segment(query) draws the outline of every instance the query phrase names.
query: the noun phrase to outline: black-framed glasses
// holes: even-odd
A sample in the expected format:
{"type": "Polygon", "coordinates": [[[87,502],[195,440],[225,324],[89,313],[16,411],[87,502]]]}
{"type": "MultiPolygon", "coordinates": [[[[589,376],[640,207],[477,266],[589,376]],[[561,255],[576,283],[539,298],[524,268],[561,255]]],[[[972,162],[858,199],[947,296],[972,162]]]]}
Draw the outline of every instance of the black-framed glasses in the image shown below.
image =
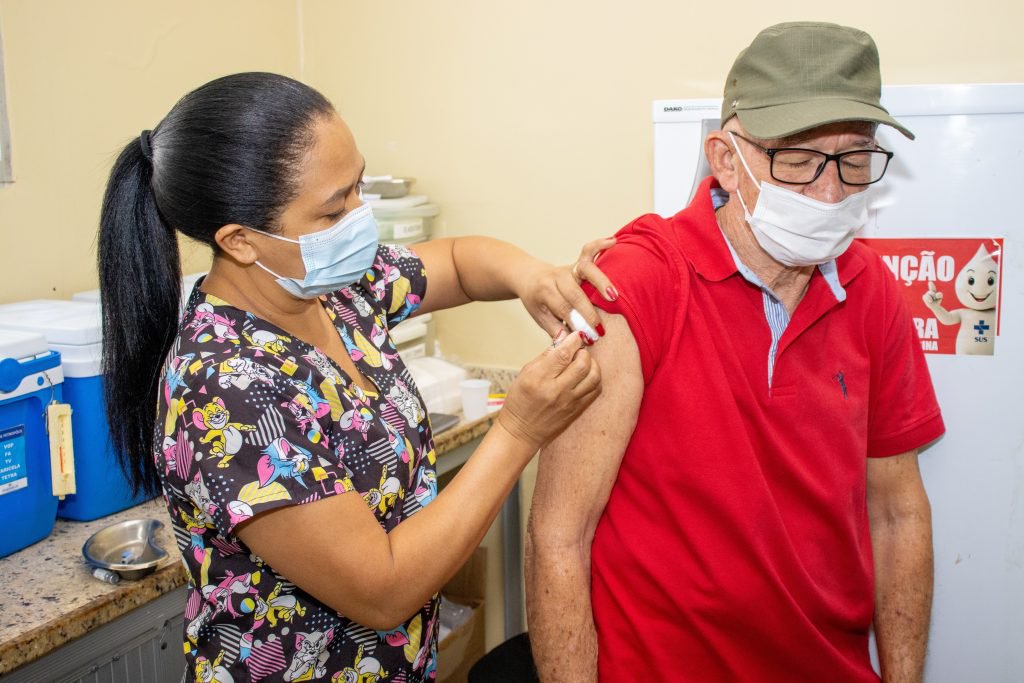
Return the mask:
{"type": "Polygon", "coordinates": [[[776,181],[789,184],[808,184],[814,182],[822,173],[829,161],[835,161],[841,182],[853,186],[869,185],[879,181],[883,176],[894,153],[880,148],[869,150],[853,150],[832,154],[804,148],[768,148],[733,132],[732,134],[757,148],[770,158],[770,175],[776,181]]]}

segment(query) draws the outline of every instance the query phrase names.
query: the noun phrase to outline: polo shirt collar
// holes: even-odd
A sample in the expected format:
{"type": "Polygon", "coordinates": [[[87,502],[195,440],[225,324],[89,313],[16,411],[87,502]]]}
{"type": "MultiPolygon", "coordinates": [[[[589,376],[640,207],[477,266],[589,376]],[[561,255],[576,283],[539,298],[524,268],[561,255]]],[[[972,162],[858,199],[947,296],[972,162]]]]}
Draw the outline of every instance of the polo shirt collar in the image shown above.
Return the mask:
{"type": "Polygon", "coordinates": [[[678,214],[673,222],[677,225],[679,241],[687,258],[701,276],[710,281],[722,281],[738,272],[727,243],[719,227],[712,198],[712,189],[719,189],[720,186],[713,176],[708,176],[702,182],[689,206],[678,214]]]}

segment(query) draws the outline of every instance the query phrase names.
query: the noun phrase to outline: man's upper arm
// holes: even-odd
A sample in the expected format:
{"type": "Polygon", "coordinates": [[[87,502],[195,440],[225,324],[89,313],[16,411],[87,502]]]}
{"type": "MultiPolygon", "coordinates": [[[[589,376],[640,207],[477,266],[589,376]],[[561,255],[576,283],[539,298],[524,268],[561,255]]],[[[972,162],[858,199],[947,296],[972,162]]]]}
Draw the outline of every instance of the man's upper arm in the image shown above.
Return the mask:
{"type": "Polygon", "coordinates": [[[602,393],[594,403],[541,453],[536,487],[531,510],[531,539],[534,546],[563,546],[585,543],[588,547],[598,520],[602,514],[618,472],[619,466],[636,424],[644,387],[639,351],[625,317],[601,312],[606,335],[589,350],[602,372],[602,393]]]}
{"type": "Polygon", "coordinates": [[[876,329],[881,336],[876,354],[872,359],[871,397],[868,427],[868,454],[870,458],[898,456],[920,448],[942,435],[945,429],[930,377],[930,373],[905,301],[895,282],[877,255],[873,255],[873,267],[882,270],[877,306],[880,316],[876,329]]]}

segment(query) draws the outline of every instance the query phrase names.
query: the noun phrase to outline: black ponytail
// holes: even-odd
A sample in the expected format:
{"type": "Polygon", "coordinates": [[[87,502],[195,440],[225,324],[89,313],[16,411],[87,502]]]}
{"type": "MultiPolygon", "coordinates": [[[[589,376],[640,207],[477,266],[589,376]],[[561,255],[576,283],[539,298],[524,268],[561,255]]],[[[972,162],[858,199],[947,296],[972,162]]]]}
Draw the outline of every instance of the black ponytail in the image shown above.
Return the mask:
{"type": "Polygon", "coordinates": [[[244,73],[217,79],[184,96],[153,131],[127,145],[113,166],[104,198],[100,222],[98,260],[103,318],[103,364],[106,410],[114,446],[133,489],[155,495],[160,489],[153,451],[162,437],[162,425],[155,425],[159,387],[164,359],[176,339],[181,291],[181,271],[177,237],[178,231],[217,250],[214,234],[225,224],[239,224],[256,229],[274,231],[282,210],[297,194],[296,179],[300,163],[314,142],[313,129],[319,118],[333,114],[332,105],[314,89],[286,77],[265,73],[244,73]]]}
{"type": "Polygon", "coordinates": [[[173,342],[180,296],[180,262],[176,233],[161,219],[151,187],[152,169],[137,138],[123,150],[113,167],[102,206],[98,247],[101,296],[103,316],[103,360],[105,396],[113,443],[120,457],[122,466],[134,490],[155,494],[155,469],[150,448],[154,435],[156,391],[160,376],[160,363],[173,342]],[[147,457],[139,457],[141,448],[147,457]]]}

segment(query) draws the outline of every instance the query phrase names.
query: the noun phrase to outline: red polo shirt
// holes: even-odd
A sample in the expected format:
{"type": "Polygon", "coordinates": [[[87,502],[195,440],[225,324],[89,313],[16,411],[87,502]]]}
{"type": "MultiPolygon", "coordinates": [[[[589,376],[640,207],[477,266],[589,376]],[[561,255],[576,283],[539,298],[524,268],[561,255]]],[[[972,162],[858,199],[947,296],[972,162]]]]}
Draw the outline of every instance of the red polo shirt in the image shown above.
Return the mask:
{"type": "Polygon", "coordinates": [[[866,503],[865,458],[896,455],[927,444],[945,431],[928,372],[909,316],[889,271],[872,251],[856,242],[837,261],[838,277],[848,296],[840,303],[817,270],[779,343],[771,388],[768,383],[769,330],[760,289],[741,277],[714,216],[708,178],[689,207],[670,219],[647,214],[618,232],[616,246],[601,256],[600,265],[622,294],[613,305],[593,294],[594,303],[627,319],[640,352],[645,391],[637,423],[592,546],[592,600],[599,642],[599,668],[601,681],[877,681],[869,663],[868,632],[873,616],[873,569],[866,503]]]}

